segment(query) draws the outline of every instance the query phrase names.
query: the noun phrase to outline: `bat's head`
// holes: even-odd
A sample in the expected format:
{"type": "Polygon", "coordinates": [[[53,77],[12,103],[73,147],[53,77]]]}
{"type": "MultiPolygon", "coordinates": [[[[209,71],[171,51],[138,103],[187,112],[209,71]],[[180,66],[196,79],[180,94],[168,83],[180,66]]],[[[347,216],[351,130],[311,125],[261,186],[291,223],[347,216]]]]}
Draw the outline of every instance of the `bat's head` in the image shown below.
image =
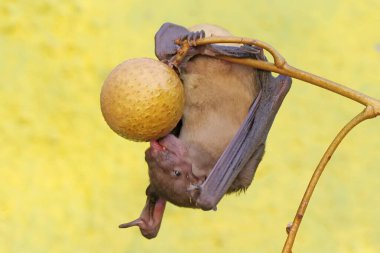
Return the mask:
{"type": "Polygon", "coordinates": [[[159,231],[165,207],[166,201],[172,202],[174,205],[189,207],[195,207],[194,192],[188,190],[198,186],[202,182],[192,173],[192,165],[187,160],[187,150],[183,143],[173,135],[171,134],[157,141],[151,141],[150,146],[146,151],[146,158],[149,168],[150,184],[146,190],[147,200],[144,208],[139,218],[133,221],[119,225],[120,228],[126,228],[138,226],[143,236],[149,239],[156,237],[159,231]]]}
{"type": "Polygon", "coordinates": [[[187,149],[180,139],[171,134],[162,139],[155,141],[151,141],[150,148],[146,150],[145,157],[149,167],[150,185],[159,196],[178,206],[191,207],[195,207],[195,202],[189,190],[201,184],[203,180],[200,179],[193,174],[192,165],[188,160],[187,149]]]}

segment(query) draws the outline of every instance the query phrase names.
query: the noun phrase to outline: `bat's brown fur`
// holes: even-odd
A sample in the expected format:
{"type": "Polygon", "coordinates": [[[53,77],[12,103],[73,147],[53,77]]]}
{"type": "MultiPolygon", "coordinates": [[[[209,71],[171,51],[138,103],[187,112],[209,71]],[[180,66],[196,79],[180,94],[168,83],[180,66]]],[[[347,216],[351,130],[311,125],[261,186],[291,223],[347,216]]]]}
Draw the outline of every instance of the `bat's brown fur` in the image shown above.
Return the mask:
{"type": "Polygon", "coordinates": [[[252,68],[236,64],[229,63],[221,60],[206,56],[198,56],[187,63],[181,76],[184,84],[185,92],[185,108],[183,118],[183,124],[179,139],[183,141],[188,150],[188,156],[192,164],[193,172],[196,176],[202,178],[208,175],[226,147],[236,133],[247,114],[249,108],[257,94],[255,71],[252,68]]]}

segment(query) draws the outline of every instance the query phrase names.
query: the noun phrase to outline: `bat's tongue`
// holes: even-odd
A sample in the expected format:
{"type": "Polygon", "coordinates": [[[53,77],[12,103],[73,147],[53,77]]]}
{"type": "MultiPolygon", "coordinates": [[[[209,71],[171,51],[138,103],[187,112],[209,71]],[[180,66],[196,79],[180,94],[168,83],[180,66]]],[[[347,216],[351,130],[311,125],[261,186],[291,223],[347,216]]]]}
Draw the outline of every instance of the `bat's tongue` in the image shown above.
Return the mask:
{"type": "Polygon", "coordinates": [[[152,140],[151,142],[150,140],[150,147],[158,151],[162,151],[167,150],[165,149],[167,148],[162,145],[156,140],[152,140]]]}
{"type": "Polygon", "coordinates": [[[155,150],[159,151],[163,151],[167,150],[179,157],[183,157],[186,153],[186,148],[182,141],[172,134],[170,134],[158,140],[154,140],[150,142],[150,146],[155,150]]]}

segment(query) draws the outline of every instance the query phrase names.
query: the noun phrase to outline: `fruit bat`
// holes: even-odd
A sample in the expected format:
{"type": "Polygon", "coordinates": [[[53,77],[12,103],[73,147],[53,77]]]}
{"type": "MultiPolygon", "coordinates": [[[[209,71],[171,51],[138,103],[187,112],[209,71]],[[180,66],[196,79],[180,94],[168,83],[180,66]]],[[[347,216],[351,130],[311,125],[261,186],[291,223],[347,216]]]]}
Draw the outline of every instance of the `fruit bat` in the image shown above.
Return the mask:
{"type": "Polygon", "coordinates": [[[242,58],[250,58],[266,61],[262,49],[255,46],[233,44],[233,46],[217,45],[195,46],[196,39],[208,36],[218,35],[219,28],[211,25],[213,33],[207,35],[207,29],[194,32],[173,23],[164,23],[155,35],[155,53],[158,59],[172,66],[178,73],[184,85],[185,93],[185,109],[181,121],[172,133],[158,140],[153,140],[145,153],[145,158],[149,168],[150,183],[146,191],[147,199],[146,204],[139,218],[131,222],[120,225],[120,229],[138,225],[143,236],[150,239],[155,237],[158,233],[167,201],[179,206],[198,208],[205,210],[216,209],[216,205],[226,193],[244,191],[251,184],[256,170],[263,156],[266,138],[279,108],[291,85],[291,78],[281,75],[275,78],[268,72],[218,59],[218,55],[242,58]],[[188,40],[191,47],[184,60],[177,66],[172,63],[179,47],[175,42],[177,39],[188,40]]]}

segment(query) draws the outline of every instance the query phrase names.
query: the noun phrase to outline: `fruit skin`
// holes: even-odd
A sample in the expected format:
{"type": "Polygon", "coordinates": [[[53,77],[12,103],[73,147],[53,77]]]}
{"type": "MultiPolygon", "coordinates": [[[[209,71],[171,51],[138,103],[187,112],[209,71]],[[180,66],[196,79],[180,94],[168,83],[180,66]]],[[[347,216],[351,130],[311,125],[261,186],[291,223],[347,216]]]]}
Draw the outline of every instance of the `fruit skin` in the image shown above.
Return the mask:
{"type": "Polygon", "coordinates": [[[130,140],[137,141],[148,141],[160,138],[168,134],[176,125],[182,116],[184,107],[184,91],[182,83],[175,71],[165,64],[156,60],[145,58],[136,58],[125,61],[113,69],[104,82],[100,96],[101,110],[105,120],[111,129],[121,136],[130,140]]]}

